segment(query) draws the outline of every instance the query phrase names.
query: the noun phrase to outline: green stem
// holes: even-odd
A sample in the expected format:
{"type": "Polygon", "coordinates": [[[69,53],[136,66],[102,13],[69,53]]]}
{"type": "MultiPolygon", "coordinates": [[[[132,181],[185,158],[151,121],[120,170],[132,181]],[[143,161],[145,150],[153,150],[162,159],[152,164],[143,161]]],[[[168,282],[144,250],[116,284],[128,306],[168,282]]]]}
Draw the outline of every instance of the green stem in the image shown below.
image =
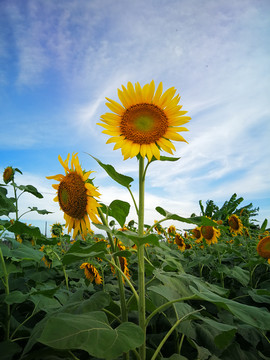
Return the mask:
{"type": "Polygon", "coordinates": [[[176,322],[167,333],[164,337],[160,343],[151,359],[151,360],[155,360],[158,354],[165,343],[171,334],[180,323],[182,321],[186,318],[192,314],[199,312],[205,308],[201,308],[201,309],[193,311],[187,314],[181,318],[177,321],[176,322]]]}
{"type": "MultiPolygon", "coordinates": [[[[126,302],[124,285],[122,279],[122,274],[126,280],[127,280],[128,284],[132,286],[132,285],[129,280],[126,276],[121,270],[121,266],[119,261],[119,257],[115,256],[112,258],[114,259],[114,263],[110,261],[107,258],[107,261],[113,265],[117,270],[118,285],[120,298],[121,308],[121,317],[123,322],[127,322],[128,320],[128,315],[126,302]]],[[[100,208],[98,208],[99,215],[103,224],[104,225],[108,227],[108,222],[100,208]]],[[[107,235],[111,246],[111,250],[114,254],[115,250],[115,247],[113,239],[111,234],[107,232],[107,235]]]]}
{"type": "Polygon", "coordinates": [[[130,189],[130,186],[128,186],[128,190],[132,198],[136,211],[137,215],[139,214],[139,210],[136,202],[132,192],[130,189]]]}
{"type": "MultiPolygon", "coordinates": [[[[1,248],[0,249],[0,257],[4,274],[4,278],[3,283],[5,287],[5,290],[6,296],[9,295],[9,280],[5,262],[1,248]]],[[[7,309],[6,328],[6,340],[9,340],[10,334],[10,306],[9,304],[5,304],[7,305],[7,309]]]]}
{"type": "Polygon", "coordinates": [[[194,294],[194,295],[187,297],[185,297],[170,301],[162,305],[156,309],[150,314],[146,320],[146,326],[147,326],[152,318],[158,313],[164,310],[171,305],[177,302],[180,302],[190,300],[197,298],[197,295],[194,294]]]}
{"type": "Polygon", "coordinates": [[[15,206],[16,221],[20,220],[19,219],[18,212],[18,200],[16,188],[16,183],[15,185],[14,181],[12,181],[12,185],[14,190],[15,206]]]}
{"type": "MultiPolygon", "coordinates": [[[[134,287],[126,275],[121,269],[120,265],[118,265],[114,262],[110,261],[111,260],[106,259],[112,266],[116,268],[118,275],[117,275],[121,280],[121,276],[123,276],[127,282],[137,301],[138,302],[139,302],[139,298],[138,294],[135,289],[134,287]]],[[[121,282],[123,286],[122,279],[121,281],[121,282]]]]}
{"type": "MultiPolygon", "coordinates": [[[[139,302],[138,306],[139,318],[139,325],[143,331],[144,341],[142,345],[139,350],[141,360],[145,360],[146,350],[146,337],[145,314],[145,279],[144,256],[144,244],[139,244],[137,253],[138,259],[138,280],[139,302]]],[[[139,236],[143,236],[144,230],[144,203],[145,181],[144,162],[144,158],[140,156],[139,161],[139,204],[138,227],[138,232],[139,236]]]]}
{"type": "Polygon", "coordinates": [[[55,251],[52,252],[56,255],[56,256],[59,261],[60,261],[62,265],[62,269],[64,274],[66,286],[67,290],[69,290],[68,277],[67,273],[66,272],[66,268],[62,263],[61,259],[55,251]]]}
{"type": "Polygon", "coordinates": [[[18,326],[14,331],[10,337],[10,341],[13,338],[16,333],[20,328],[21,327],[29,320],[35,315],[35,312],[38,304],[36,304],[30,316],[27,318],[20,324],[18,326]]]}

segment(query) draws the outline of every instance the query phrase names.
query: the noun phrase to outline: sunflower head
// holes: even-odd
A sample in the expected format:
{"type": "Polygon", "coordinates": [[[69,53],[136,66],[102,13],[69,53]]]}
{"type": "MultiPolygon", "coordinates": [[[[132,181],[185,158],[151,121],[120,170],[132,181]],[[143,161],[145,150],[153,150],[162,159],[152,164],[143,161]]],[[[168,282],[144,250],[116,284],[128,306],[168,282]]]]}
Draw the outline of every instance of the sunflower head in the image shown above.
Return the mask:
{"type": "Polygon", "coordinates": [[[98,271],[92,264],[88,263],[83,263],[82,265],[81,263],[80,269],[84,269],[85,277],[92,282],[95,280],[95,283],[98,285],[102,283],[102,279],[98,272],[98,271]]]}
{"type": "Polygon", "coordinates": [[[243,226],[243,225],[240,219],[237,215],[234,214],[229,217],[228,222],[230,229],[230,233],[231,231],[232,235],[242,234],[243,226]]]}
{"type": "Polygon", "coordinates": [[[267,258],[269,263],[270,255],[270,236],[267,236],[262,239],[261,239],[257,245],[257,251],[260,256],[264,258],[267,258]]]}
{"type": "Polygon", "coordinates": [[[51,233],[52,237],[61,237],[59,236],[63,235],[63,225],[60,224],[60,223],[56,223],[52,225],[51,226],[51,233]]]}
{"type": "Polygon", "coordinates": [[[197,227],[191,231],[192,234],[192,238],[197,239],[195,240],[197,243],[201,242],[201,241],[203,237],[201,231],[201,227],[197,227]]]}
{"type": "Polygon", "coordinates": [[[109,101],[105,104],[112,111],[101,116],[102,123],[97,123],[106,129],[102,132],[112,137],[106,143],[115,143],[114,150],[121,148],[124,160],[139,155],[143,157],[147,156],[149,161],[154,157],[160,160],[160,149],[172,154],[172,150],[176,149],[170,140],[182,141],[187,142],[178,132],[189,131],[184,127],[180,127],[192,118],[184,115],[188,112],[181,110],[182,106],[179,105],[180,96],[176,95],[176,89],[172,87],[168,89],[163,93],[163,86],[161,82],[156,89],[153,79],[149,84],[142,86],[137,82],[134,87],[129,81],[126,88],[122,84],[122,90],[118,89],[118,96],[121,104],[113,100],[106,98],[109,101]]]}
{"type": "Polygon", "coordinates": [[[217,243],[217,240],[220,235],[220,231],[211,226],[203,226],[202,225],[201,230],[202,235],[206,241],[209,245],[212,243],[217,243]]]}
{"type": "Polygon", "coordinates": [[[60,174],[53,176],[48,176],[47,179],[53,179],[60,182],[51,186],[58,191],[54,201],[58,201],[61,209],[64,213],[64,218],[66,222],[65,226],[68,227],[69,234],[73,230],[74,239],[79,232],[84,239],[91,230],[89,218],[95,223],[99,223],[98,217],[98,207],[100,207],[95,198],[100,196],[100,195],[95,186],[88,181],[88,177],[93,172],[84,172],[80,166],[77,154],[72,155],[70,167],[69,166],[69,160],[70,156],[69,153],[67,158],[64,162],[60,156],[58,158],[65,170],[65,175],[60,174]]]}
{"type": "Polygon", "coordinates": [[[175,234],[176,233],[176,229],[174,225],[170,225],[167,231],[169,235],[170,234],[175,234]]]}
{"type": "Polygon", "coordinates": [[[184,251],[186,247],[186,245],[183,238],[182,237],[178,232],[177,234],[176,232],[174,241],[177,245],[179,250],[184,251]]]}
{"type": "Polygon", "coordinates": [[[15,171],[11,166],[9,166],[7,167],[6,168],[3,173],[3,182],[4,180],[5,184],[7,184],[13,180],[14,179],[14,175],[15,171]]]}

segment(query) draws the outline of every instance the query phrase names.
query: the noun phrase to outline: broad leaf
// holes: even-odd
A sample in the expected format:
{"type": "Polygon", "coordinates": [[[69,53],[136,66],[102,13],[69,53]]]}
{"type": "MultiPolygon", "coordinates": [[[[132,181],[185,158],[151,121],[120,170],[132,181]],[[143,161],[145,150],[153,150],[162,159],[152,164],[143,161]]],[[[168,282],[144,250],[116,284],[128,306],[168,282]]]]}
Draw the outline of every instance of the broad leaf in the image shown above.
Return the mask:
{"type": "Polygon", "coordinates": [[[101,241],[89,246],[85,246],[85,244],[78,241],[77,240],[71,247],[64,256],[62,261],[64,265],[66,265],[70,264],[79,260],[86,259],[89,257],[101,257],[106,251],[106,243],[103,241],[101,241]]]}
{"type": "Polygon", "coordinates": [[[171,220],[175,220],[191,224],[195,224],[199,226],[217,226],[217,223],[210,219],[206,217],[196,217],[196,216],[189,218],[185,218],[180,216],[176,214],[173,214],[160,207],[156,207],[156,211],[158,212],[166,218],[166,219],[171,220]]]}
{"type": "Polygon", "coordinates": [[[119,200],[114,200],[108,207],[108,215],[115,218],[117,220],[121,227],[124,227],[125,221],[127,216],[128,216],[130,208],[130,204],[127,202],[119,200]]]}
{"type": "Polygon", "coordinates": [[[20,185],[16,187],[18,187],[18,189],[19,189],[23,191],[23,192],[27,192],[32,194],[38,198],[43,198],[43,195],[40,193],[38,191],[34,186],[30,185],[20,185]]]}
{"type": "Polygon", "coordinates": [[[104,359],[115,359],[124,353],[139,346],[143,343],[143,334],[140,327],[132,323],[126,322],[121,324],[115,329],[111,328],[105,314],[102,312],[97,311],[83,314],[75,314],[61,313],[49,318],[44,327],[38,341],[48,346],[58,349],[79,349],[87,351],[92,356],[104,359]]]}
{"type": "Polygon", "coordinates": [[[134,179],[128,176],[124,175],[121,174],[116,171],[113,166],[108,164],[104,164],[98,159],[89,154],[92,158],[96,160],[98,163],[107,173],[112,179],[121,185],[125,187],[130,187],[130,183],[135,180],[134,179]]]}

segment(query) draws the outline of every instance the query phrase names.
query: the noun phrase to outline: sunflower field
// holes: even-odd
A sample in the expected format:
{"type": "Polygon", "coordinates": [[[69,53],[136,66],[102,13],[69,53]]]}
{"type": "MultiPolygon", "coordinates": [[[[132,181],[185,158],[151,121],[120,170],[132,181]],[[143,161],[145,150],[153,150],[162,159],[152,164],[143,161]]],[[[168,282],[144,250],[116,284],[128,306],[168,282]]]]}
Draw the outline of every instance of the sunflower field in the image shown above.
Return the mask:
{"type": "Polygon", "coordinates": [[[185,142],[184,138],[177,133],[188,129],[179,126],[191,120],[179,104],[180,98],[173,87],[163,92],[161,82],[155,91],[154,81],[143,86],[129,84],[117,92],[122,105],[108,98],[107,106],[112,112],[101,116],[104,133],[111,136],[107,143],[115,142],[114,150],[121,149],[124,160],[137,156],[138,169],[139,199],[135,199],[131,189],[133,178],[119,173],[114,167],[91,156],[109,177],[131,195],[131,203],[116,199],[109,204],[101,203],[99,189],[90,178],[91,172],[82,169],[77,154],[68,155],[65,160],[58,156],[65,173],[46,177],[57,182],[51,186],[56,190],[56,199],[64,216],[63,224],[54,223],[49,237],[42,234],[39,228],[23,223],[23,216],[32,211],[44,216],[50,212],[33,206],[26,210],[19,208],[19,198],[26,193],[39,198],[44,197],[33,185],[17,185],[16,176],[21,170],[8,165],[3,174],[3,182],[0,186],[0,360],[7,360],[84,360],[91,359],[156,360],[270,360],[270,236],[266,219],[261,226],[256,219],[259,210],[251,204],[240,207],[244,199],[235,194],[219,208],[213,200],[199,201],[198,213],[187,218],[159,207],[155,209],[159,220],[147,225],[144,220],[144,196],[147,168],[155,161],[176,162],[179,158],[159,155],[161,150],[172,154],[175,149],[171,140],[185,142]],[[131,205],[136,211],[137,219],[129,219],[131,205]]]}

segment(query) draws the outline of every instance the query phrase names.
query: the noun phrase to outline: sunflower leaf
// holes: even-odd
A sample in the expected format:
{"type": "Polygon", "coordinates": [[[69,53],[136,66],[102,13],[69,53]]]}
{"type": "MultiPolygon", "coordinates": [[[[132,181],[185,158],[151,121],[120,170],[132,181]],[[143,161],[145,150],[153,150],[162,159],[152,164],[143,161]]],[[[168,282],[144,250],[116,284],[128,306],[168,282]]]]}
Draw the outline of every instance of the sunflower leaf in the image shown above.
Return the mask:
{"type": "MultiPolygon", "coordinates": [[[[170,161],[172,162],[177,161],[182,157],[174,157],[160,156],[160,159],[158,160],[163,161],[170,161]]],[[[157,161],[157,160],[154,156],[151,161],[152,162],[157,161]]]]}
{"type": "Polygon", "coordinates": [[[106,243],[102,241],[101,241],[89,246],[85,246],[85,244],[78,241],[76,241],[66,253],[64,256],[62,260],[63,264],[66,265],[70,264],[79,260],[85,259],[89,257],[101,257],[106,251],[106,243]]]}
{"type": "Polygon", "coordinates": [[[30,211],[35,211],[39,214],[45,215],[46,214],[52,213],[52,212],[45,210],[47,209],[40,210],[36,207],[29,207],[30,211]]]}
{"type": "Polygon", "coordinates": [[[119,200],[115,200],[113,201],[112,201],[108,208],[108,215],[113,217],[117,220],[121,227],[123,227],[125,223],[126,217],[128,216],[130,208],[130,204],[127,202],[119,200]]]}
{"type": "Polygon", "coordinates": [[[156,207],[156,211],[158,212],[166,218],[166,219],[175,220],[182,222],[193,224],[195,224],[199,226],[205,225],[206,226],[217,226],[216,222],[206,217],[202,216],[198,217],[198,216],[187,218],[182,217],[176,214],[173,214],[160,207],[156,207]]]}
{"type": "Polygon", "coordinates": [[[23,192],[27,192],[32,194],[38,198],[43,198],[43,195],[40,193],[38,191],[34,186],[30,185],[20,185],[16,187],[18,187],[18,189],[19,189],[23,191],[23,192]]]}
{"type": "Polygon", "coordinates": [[[60,313],[50,317],[46,322],[37,340],[42,343],[53,348],[62,350],[67,349],[79,349],[87,351],[89,355],[91,355],[96,358],[109,359],[116,359],[123,353],[140,346],[143,342],[143,332],[139,326],[129,322],[122,323],[117,328],[113,329],[109,324],[106,315],[102,312],[98,311],[94,311],[89,313],[79,314],[60,313]]]}
{"type": "Polygon", "coordinates": [[[130,183],[135,180],[134,179],[128,176],[124,175],[121,174],[116,171],[112,165],[108,164],[104,164],[98,159],[89,154],[87,155],[89,155],[98,162],[98,163],[107,173],[112,179],[121,185],[128,188],[130,187],[130,183]]]}

